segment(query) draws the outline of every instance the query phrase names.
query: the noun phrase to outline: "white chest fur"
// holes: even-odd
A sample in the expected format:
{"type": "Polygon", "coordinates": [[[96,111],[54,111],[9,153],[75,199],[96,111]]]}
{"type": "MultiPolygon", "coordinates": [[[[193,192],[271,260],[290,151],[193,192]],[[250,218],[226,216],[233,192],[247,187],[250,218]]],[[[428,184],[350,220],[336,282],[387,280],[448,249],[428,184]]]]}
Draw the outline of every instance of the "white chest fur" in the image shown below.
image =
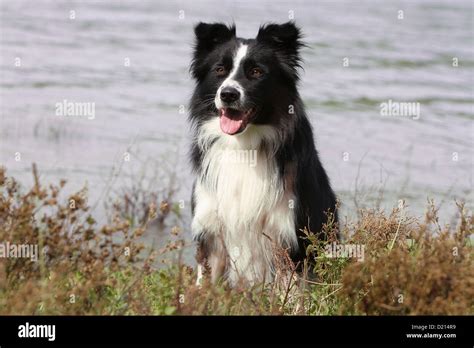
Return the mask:
{"type": "Polygon", "coordinates": [[[294,194],[289,189],[285,190],[283,184],[278,175],[278,168],[271,149],[261,147],[261,142],[274,143],[277,135],[272,127],[249,125],[245,132],[235,137],[221,133],[217,117],[202,126],[198,137],[198,141],[205,154],[202,165],[203,170],[197,182],[194,193],[196,205],[192,226],[193,234],[206,233],[212,234],[222,241],[229,258],[229,265],[226,270],[226,276],[233,284],[241,277],[251,282],[269,280],[273,275],[274,246],[297,248],[294,218],[294,194]]]}

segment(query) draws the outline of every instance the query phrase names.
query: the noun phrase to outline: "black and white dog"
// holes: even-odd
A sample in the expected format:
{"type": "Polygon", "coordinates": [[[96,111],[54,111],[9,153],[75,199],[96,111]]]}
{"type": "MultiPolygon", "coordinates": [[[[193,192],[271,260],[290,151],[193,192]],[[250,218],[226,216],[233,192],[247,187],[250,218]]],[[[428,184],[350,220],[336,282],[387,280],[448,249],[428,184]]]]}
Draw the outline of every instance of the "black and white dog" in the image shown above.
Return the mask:
{"type": "Polygon", "coordinates": [[[236,29],[220,23],[211,24],[201,23],[195,27],[196,42],[190,71],[197,82],[190,106],[190,119],[194,135],[191,152],[192,164],[197,176],[192,195],[192,234],[198,245],[198,283],[205,269],[209,270],[213,281],[224,277],[231,285],[243,280],[252,283],[272,280],[275,273],[275,245],[287,249],[293,261],[297,263],[305,258],[305,241],[302,237],[304,228],[318,235],[330,212],[337,218],[336,199],[315,148],[312,130],[297,89],[300,60],[299,50],[302,46],[300,30],[291,22],[283,24],[269,24],[260,28],[256,39],[244,39],[236,37],[236,29]]]}

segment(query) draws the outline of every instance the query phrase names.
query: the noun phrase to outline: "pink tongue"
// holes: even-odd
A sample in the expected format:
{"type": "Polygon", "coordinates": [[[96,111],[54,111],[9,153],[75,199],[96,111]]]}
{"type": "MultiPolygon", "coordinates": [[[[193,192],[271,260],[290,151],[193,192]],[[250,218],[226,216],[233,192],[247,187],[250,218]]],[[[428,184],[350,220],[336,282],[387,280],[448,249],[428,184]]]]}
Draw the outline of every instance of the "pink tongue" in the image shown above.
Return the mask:
{"type": "Polygon", "coordinates": [[[243,121],[242,120],[238,120],[232,119],[228,116],[226,111],[222,109],[220,119],[220,126],[222,131],[227,134],[232,135],[238,132],[240,129],[243,121]]]}

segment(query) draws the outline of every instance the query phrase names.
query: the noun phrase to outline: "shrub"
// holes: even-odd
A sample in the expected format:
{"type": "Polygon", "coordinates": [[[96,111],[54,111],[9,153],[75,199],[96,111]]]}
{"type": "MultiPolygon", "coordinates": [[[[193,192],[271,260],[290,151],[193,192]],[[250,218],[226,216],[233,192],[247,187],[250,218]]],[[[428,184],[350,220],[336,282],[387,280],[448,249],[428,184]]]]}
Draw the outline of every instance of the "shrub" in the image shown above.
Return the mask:
{"type": "Polygon", "coordinates": [[[431,201],[424,221],[404,216],[403,207],[387,214],[379,210],[361,209],[358,220],[341,223],[339,233],[344,238],[338,243],[362,246],[364,250],[364,261],[348,257],[330,257],[326,248],[335,241],[336,229],[330,219],[324,230],[330,236],[325,243],[307,231],[310,244],[307,251],[309,262],[303,265],[303,273],[297,273],[284,250],[275,250],[281,261],[278,265],[279,274],[287,274],[271,284],[229,288],[225,283],[213,284],[206,280],[201,287],[195,285],[196,275],[192,267],[180,262],[183,249],[193,245],[181,238],[179,228],[170,228],[170,242],[158,250],[148,252],[140,240],[150,221],[156,218],[163,227],[173,202],[161,202],[159,212],[154,202],[134,201],[134,207],[142,207],[148,211],[138,218],[130,216],[131,209],[122,209],[125,205],[115,204],[117,211],[112,210],[112,221],[100,227],[89,212],[86,189],[61,199],[65,181],[45,188],[40,184],[35,167],[33,171],[35,183],[25,194],[15,179],[6,176],[6,170],[0,167],[0,242],[37,245],[40,254],[37,262],[24,258],[0,258],[0,314],[116,315],[121,314],[170,315],[174,314],[209,315],[269,315],[292,314],[320,315],[349,314],[474,314],[474,274],[472,245],[473,219],[463,204],[458,204],[459,213],[457,226],[439,226],[435,205],[431,201]],[[155,257],[166,258],[171,251],[178,254],[177,262],[168,262],[167,268],[155,269],[155,257]]]}

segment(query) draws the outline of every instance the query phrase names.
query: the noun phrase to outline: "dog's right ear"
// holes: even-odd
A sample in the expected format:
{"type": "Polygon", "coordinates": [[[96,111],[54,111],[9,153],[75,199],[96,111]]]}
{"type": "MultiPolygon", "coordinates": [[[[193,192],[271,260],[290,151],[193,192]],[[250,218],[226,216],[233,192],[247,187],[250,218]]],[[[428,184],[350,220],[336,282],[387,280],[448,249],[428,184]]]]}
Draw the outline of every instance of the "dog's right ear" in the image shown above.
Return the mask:
{"type": "Polygon", "coordinates": [[[195,54],[202,50],[210,51],[216,46],[229,40],[236,36],[236,32],[235,25],[229,27],[222,23],[205,23],[201,22],[195,26],[194,30],[196,38],[195,54]]]}
{"type": "Polygon", "coordinates": [[[229,27],[222,23],[205,23],[201,22],[194,27],[195,39],[194,55],[191,67],[191,72],[195,78],[199,78],[202,68],[202,61],[207,54],[217,46],[230,40],[236,36],[236,31],[235,24],[229,27]]]}

